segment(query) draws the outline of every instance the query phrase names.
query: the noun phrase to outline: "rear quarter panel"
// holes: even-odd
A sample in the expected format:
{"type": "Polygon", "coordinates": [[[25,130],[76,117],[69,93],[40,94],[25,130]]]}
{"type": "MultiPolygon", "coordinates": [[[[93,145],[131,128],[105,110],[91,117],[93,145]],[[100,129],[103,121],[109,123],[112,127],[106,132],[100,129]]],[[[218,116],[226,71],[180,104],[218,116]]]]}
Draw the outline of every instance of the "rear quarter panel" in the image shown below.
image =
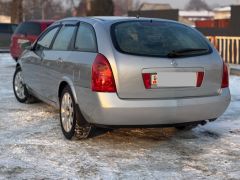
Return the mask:
{"type": "MultiPolygon", "coordinates": [[[[85,88],[90,89],[91,87],[91,73],[92,65],[94,61],[97,54],[97,53],[88,52],[72,51],[70,52],[66,58],[61,66],[59,70],[61,77],[58,83],[60,87],[60,82],[67,82],[71,87],[71,83],[73,85],[72,90],[74,94],[76,102],[79,103],[78,101],[79,101],[77,94],[82,92],[76,92],[75,94],[75,90],[80,88],[85,88]]],[[[58,87],[56,90],[56,97],[58,94],[58,87]]]]}

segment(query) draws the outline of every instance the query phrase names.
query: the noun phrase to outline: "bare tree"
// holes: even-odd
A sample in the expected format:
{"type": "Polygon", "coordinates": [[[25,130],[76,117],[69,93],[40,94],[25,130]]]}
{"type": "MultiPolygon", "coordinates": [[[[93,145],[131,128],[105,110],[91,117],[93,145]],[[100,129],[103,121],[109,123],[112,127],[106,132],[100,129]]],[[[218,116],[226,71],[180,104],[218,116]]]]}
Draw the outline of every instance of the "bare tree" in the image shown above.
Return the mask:
{"type": "Polygon", "coordinates": [[[114,4],[112,0],[92,0],[90,3],[91,8],[88,10],[87,15],[90,16],[110,16],[114,15],[114,4]]]}
{"type": "Polygon", "coordinates": [[[141,6],[141,2],[138,0],[134,2],[133,5],[133,10],[139,10],[140,6],[141,6]]]}
{"type": "Polygon", "coordinates": [[[86,7],[87,1],[86,0],[82,0],[80,1],[79,1],[78,5],[72,8],[72,16],[86,16],[87,15],[87,11],[86,7]]]}
{"type": "Polygon", "coordinates": [[[113,1],[114,3],[114,7],[115,15],[126,15],[129,13],[127,12],[133,10],[135,3],[134,4],[132,0],[115,0],[113,1]]]}
{"type": "Polygon", "coordinates": [[[207,3],[203,0],[190,0],[186,7],[186,10],[198,10],[196,11],[203,10],[210,10],[210,9],[207,3]]]}
{"type": "Polygon", "coordinates": [[[62,6],[59,2],[51,0],[24,0],[23,6],[24,12],[24,18],[25,20],[34,19],[58,19],[64,17],[65,17],[66,13],[62,6]]]}
{"type": "Polygon", "coordinates": [[[11,22],[13,23],[17,23],[22,22],[23,18],[23,0],[12,0],[11,9],[11,22]]]}
{"type": "Polygon", "coordinates": [[[1,15],[10,16],[11,12],[11,4],[12,6],[11,2],[0,0],[0,9],[1,15]]]}
{"type": "Polygon", "coordinates": [[[45,13],[45,18],[48,19],[57,19],[65,17],[66,12],[61,5],[62,4],[60,4],[56,1],[50,0],[46,0],[45,13]]]}
{"type": "Polygon", "coordinates": [[[75,8],[75,5],[74,0],[69,0],[71,5],[71,8],[75,8]]]}

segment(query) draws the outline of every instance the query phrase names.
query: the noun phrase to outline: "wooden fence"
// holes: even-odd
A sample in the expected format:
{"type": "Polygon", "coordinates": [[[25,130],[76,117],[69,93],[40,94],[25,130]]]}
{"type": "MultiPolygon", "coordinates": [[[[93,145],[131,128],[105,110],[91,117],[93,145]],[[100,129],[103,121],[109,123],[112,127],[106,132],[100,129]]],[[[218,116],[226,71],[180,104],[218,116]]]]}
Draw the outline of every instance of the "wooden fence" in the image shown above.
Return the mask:
{"type": "Polygon", "coordinates": [[[222,36],[208,36],[207,38],[212,42],[219,52],[225,62],[233,64],[240,64],[240,37],[222,36]]]}

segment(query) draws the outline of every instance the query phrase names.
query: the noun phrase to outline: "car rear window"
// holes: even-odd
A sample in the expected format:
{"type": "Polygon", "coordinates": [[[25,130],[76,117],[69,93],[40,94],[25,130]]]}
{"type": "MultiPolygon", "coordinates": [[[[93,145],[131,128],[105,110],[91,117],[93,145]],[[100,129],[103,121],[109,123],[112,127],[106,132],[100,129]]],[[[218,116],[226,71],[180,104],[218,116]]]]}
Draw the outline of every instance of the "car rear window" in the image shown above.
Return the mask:
{"type": "Polygon", "coordinates": [[[148,21],[133,21],[123,22],[117,23],[112,25],[111,31],[113,42],[117,50],[123,53],[131,54],[136,55],[148,56],[167,57],[171,52],[175,52],[183,50],[192,49],[206,49],[206,51],[195,52],[194,55],[206,54],[211,52],[211,49],[206,39],[201,36],[197,31],[191,28],[184,25],[172,22],[154,21],[150,20],[148,21]]]}
{"type": "Polygon", "coordinates": [[[17,34],[35,35],[38,36],[41,32],[41,28],[40,23],[34,22],[25,22],[21,24],[17,27],[17,28],[15,32],[17,34]]]}

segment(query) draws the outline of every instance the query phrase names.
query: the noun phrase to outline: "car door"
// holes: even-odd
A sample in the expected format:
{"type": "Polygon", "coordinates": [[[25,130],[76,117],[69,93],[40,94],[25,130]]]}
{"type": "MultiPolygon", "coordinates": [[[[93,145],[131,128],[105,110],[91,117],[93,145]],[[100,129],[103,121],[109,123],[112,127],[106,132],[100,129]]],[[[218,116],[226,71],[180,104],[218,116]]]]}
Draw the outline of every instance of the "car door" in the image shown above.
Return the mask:
{"type": "Polygon", "coordinates": [[[51,101],[58,102],[58,87],[61,81],[66,78],[74,84],[74,86],[90,88],[91,84],[91,68],[92,64],[96,57],[97,53],[97,47],[96,36],[95,31],[92,25],[81,21],[80,25],[76,24],[77,25],[65,25],[59,32],[53,44],[52,49],[49,53],[47,57],[44,61],[44,71],[45,79],[47,79],[43,85],[47,90],[48,97],[51,101]]]}
{"type": "Polygon", "coordinates": [[[24,78],[28,86],[35,92],[39,95],[44,96],[42,85],[45,82],[43,74],[42,61],[42,59],[44,59],[46,53],[48,52],[52,42],[55,36],[58,31],[59,27],[58,26],[50,29],[43,34],[36,43],[32,49],[26,56],[25,58],[22,58],[22,64],[24,72],[24,78]]]}
{"type": "Polygon", "coordinates": [[[93,26],[90,24],[86,22],[81,22],[78,29],[76,34],[76,38],[74,42],[74,47],[73,45],[74,50],[69,57],[69,61],[74,63],[74,75],[73,73],[74,85],[77,87],[91,88],[91,83],[92,65],[98,53],[98,49],[95,30],[93,26]]]}
{"type": "Polygon", "coordinates": [[[57,96],[58,88],[60,82],[62,77],[64,74],[61,70],[66,68],[70,68],[65,64],[64,63],[68,58],[70,54],[72,38],[73,38],[77,26],[73,24],[66,24],[61,27],[61,28],[56,37],[52,45],[51,50],[47,51],[44,51],[44,55],[45,55],[42,61],[43,75],[44,83],[42,83],[42,88],[46,97],[51,101],[56,103],[58,100],[57,96]]]}

